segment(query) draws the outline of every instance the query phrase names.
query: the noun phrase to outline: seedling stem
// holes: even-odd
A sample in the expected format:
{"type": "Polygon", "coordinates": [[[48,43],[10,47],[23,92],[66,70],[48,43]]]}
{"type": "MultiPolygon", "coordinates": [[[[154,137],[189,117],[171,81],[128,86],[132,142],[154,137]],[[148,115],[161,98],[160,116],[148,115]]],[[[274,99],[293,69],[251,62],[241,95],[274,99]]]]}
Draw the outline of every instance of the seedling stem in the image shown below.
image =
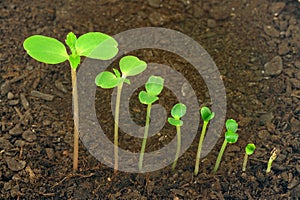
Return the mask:
{"type": "Polygon", "coordinates": [[[181,135],[180,126],[176,126],[177,136],[177,149],[174,162],[173,162],[172,166],[172,170],[174,170],[176,166],[178,158],[179,158],[179,155],[181,147],[181,135]]]}
{"type": "Polygon", "coordinates": [[[143,170],[142,169],[144,154],[146,146],[147,139],[148,135],[150,119],[151,109],[152,104],[148,104],[147,107],[146,121],[144,134],[141,150],[139,161],[138,167],[139,165],[139,170],[143,170]]]}

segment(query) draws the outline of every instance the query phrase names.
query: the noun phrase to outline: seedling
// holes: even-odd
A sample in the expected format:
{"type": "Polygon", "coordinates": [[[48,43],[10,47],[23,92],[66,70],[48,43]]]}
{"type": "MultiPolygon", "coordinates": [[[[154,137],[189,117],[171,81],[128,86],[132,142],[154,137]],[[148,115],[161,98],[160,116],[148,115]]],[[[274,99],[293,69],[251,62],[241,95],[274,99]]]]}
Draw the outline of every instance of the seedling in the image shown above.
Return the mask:
{"type": "Polygon", "coordinates": [[[210,120],[214,118],[214,112],[210,112],[212,111],[207,107],[202,107],[200,111],[202,119],[203,119],[203,125],[201,133],[199,142],[198,147],[196,158],[195,166],[194,175],[197,175],[199,171],[200,158],[201,154],[202,146],[204,138],[206,132],[207,126],[210,120]]]}
{"type": "Polygon", "coordinates": [[[181,133],[180,128],[183,124],[183,122],[180,118],[184,116],[186,113],[186,107],[184,104],[180,103],[179,103],[175,105],[174,105],[171,111],[171,114],[172,118],[168,118],[168,122],[172,125],[176,127],[177,135],[177,148],[176,152],[175,159],[172,165],[172,170],[174,170],[176,166],[180,151],[181,147],[181,133]]]}
{"type": "Polygon", "coordinates": [[[147,108],[146,121],[144,133],[142,145],[140,154],[138,166],[140,171],[142,171],[143,162],[144,154],[146,146],[146,143],[148,135],[149,126],[151,109],[152,104],[158,100],[159,98],[158,96],[161,92],[163,88],[164,80],[164,79],[158,76],[150,76],[148,80],[145,85],[145,87],[146,91],[142,91],[140,92],[138,97],[141,103],[147,105],[147,108]]]}
{"type": "Polygon", "coordinates": [[[76,70],[79,64],[80,64],[81,56],[102,60],[108,60],[112,58],[117,54],[118,50],[118,43],[111,37],[105,34],[98,32],[92,32],[81,35],[78,39],[72,31],[67,36],[65,42],[69,48],[72,54],[68,54],[67,50],[64,44],[58,40],[50,37],[39,35],[34,35],[29,37],[24,41],[23,46],[24,48],[30,56],[38,61],[48,64],[58,64],[68,60],[71,66],[72,86],[73,107],[74,129],[74,141],[73,164],[73,170],[78,170],[78,145],[79,141],[78,126],[78,106],[77,83],[76,70]]]}
{"type": "Polygon", "coordinates": [[[256,148],[256,147],[255,145],[251,143],[252,144],[247,144],[247,146],[245,148],[245,153],[244,160],[242,168],[243,173],[245,170],[246,172],[246,168],[248,160],[248,156],[253,154],[256,148]]]}
{"type": "Polygon", "coordinates": [[[217,158],[213,172],[217,172],[221,160],[224,152],[226,148],[227,144],[227,143],[232,144],[232,143],[236,143],[238,139],[238,134],[236,132],[238,128],[238,125],[236,121],[232,119],[228,119],[226,122],[226,126],[225,124],[227,130],[225,134],[225,138],[222,146],[217,158]]]}
{"type": "Polygon", "coordinates": [[[271,155],[268,162],[266,173],[269,173],[271,170],[272,164],[275,159],[276,159],[280,152],[278,149],[274,148],[271,152],[271,155]]]}
{"type": "Polygon", "coordinates": [[[141,73],[145,70],[147,66],[146,62],[143,61],[134,56],[126,56],[122,58],[121,59],[119,63],[121,74],[118,69],[113,69],[114,73],[106,71],[102,72],[98,74],[95,80],[96,85],[102,87],[100,88],[108,89],[112,88],[117,87],[117,91],[116,104],[115,113],[114,136],[114,172],[116,173],[118,169],[118,136],[119,114],[119,110],[121,97],[121,93],[123,85],[124,82],[128,84],[130,84],[130,80],[126,78],[128,77],[137,75],[141,73]],[[121,75],[122,72],[122,77],[121,75]]]}

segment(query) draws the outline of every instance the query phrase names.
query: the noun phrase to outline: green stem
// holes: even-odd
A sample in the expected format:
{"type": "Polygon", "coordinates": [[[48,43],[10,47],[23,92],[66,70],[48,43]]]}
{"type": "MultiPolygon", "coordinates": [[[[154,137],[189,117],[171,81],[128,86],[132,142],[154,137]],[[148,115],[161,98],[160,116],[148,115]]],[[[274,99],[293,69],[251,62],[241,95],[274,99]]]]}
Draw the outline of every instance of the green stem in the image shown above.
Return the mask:
{"type": "Polygon", "coordinates": [[[197,175],[199,171],[200,158],[201,154],[202,146],[203,142],[207,127],[208,123],[208,121],[204,121],[201,133],[199,142],[198,147],[196,158],[195,168],[194,173],[194,175],[197,175]]]}
{"type": "Polygon", "coordinates": [[[138,166],[140,171],[142,171],[143,162],[144,154],[146,146],[147,137],[148,137],[149,124],[150,120],[151,108],[152,104],[148,104],[147,108],[146,121],[145,129],[144,134],[141,150],[139,160],[138,166]]]}
{"type": "Polygon", "coordinates": [[[79,145],[79,141],[78,124],[79,121],[78,116],[78,103],[77,84],[77,78],[76,69],[71,69],[72,83],[72,88],[73,106],[73,111],[74,129],[74,136],[73,155],[73,170],[76,171],[78,170],[79,145]]]}
{"type": "Polygon", "coordinates": [[[227,142],[225,138],[224,141],[219,153],[216,161],[215,166],[213,171],[216,172],[217,172],[218,168],[220,164],[220,162],[221,160],[227,144],[227,142]]]}
{"type": "Polygon", "coordinates": [[[174,162],[173,161],[172,170],[176,169],[175,168],[177,163],[177,159],[178,160],[181,147],[181,137],[180,126],[176,126],[177,134],[177,149],[174,162]]]}
{"type": "Polygon", "coordinates": [[[115,118],[114,135],[114,173],[117,173],[118,169],[118,136],[119,118],[119,109],[120,105],[121,93],[123,85],[123,82],[121,82],[119,86],[117,88],[116,106],[115,111],[115,118]]]}
{"type": "Polygon", "coordinates": [[[248,155],[249,154],[245,153],[244,160],[242,168],[243,173],[245,170],[246,172],[246,167],[248,159],[248,155]]]}

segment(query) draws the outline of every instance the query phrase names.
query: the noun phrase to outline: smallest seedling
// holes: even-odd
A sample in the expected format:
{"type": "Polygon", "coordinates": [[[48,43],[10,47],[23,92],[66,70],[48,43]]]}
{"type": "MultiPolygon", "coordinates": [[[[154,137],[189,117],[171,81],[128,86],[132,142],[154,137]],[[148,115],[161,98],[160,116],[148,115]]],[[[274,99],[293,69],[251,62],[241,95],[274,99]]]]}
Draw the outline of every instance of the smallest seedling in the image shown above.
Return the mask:
{"type": "Polygon", "coordinates": [[[274,148],[271,152],[271,155],[268,162],[266,173],[269,173],[271,170],[272,164],[275,159],[276,159],[280,152],[278,149],[274,148]]]}
{"type": "Polygon", "coordinates": [[[248,160],[248,156],[253,154],[256,148],[256,147],[255,145],[251,143],[252,144],[247,144],[246,148],[245,149],[245,153],[244,160],[242,168],[243,173],[245,170],[246,172],[246,168],[248,160]]]}
{"type": "Polygon", "coordinates": [[[179,103],[175,105],[174,105],[171,111],[172,118],[168,118],[168,121],[171,125],[176,126],[177,134],[177,149],[174,162],[173,161],[172,170],[174,170],[175,169],[179,155],[181,147],[181,133],[180,128],[183,124],[183,122],[180,118],[184,116],[186,113],[186,107],[184,104],[180,103],[179,103]]]}

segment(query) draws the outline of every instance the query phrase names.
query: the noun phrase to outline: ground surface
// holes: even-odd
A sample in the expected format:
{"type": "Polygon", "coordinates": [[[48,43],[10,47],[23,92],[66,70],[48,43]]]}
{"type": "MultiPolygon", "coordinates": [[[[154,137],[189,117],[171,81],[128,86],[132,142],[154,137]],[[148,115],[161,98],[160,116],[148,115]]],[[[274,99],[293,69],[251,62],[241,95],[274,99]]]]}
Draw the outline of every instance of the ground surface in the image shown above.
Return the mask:
{"type": "MultiPolygon", "coordinates": [[[[300,195],[300,151],[300,11],[300,5],[297,1],[237,0],[225,1],[207,0],[201,1],[191,0],[169,1],[152,0],[144,1],[90,1],[57,0],[49,1],[33,1],[1,0],[0,5],[1,38],[0,49],[0,113],[1,117],[0,130],[0,199],[7,199],[297,199],[300,195]],[[240,125],[240,138],[236,144],[228,146],[217,174],[212,173],[213,166],[222,143],[223,137],[202,162],[198,176],[193,176],[193,170],[198,138],[179,160],[177,168],[173,173],[170,167],[146,174],[135,174],[120,172],[114,177],[112,169],[102,164],[90,155],[83,145],[80,146],[80,170],[76,173],[72,173],[72,119],[71,82],[68,63],[51,66],[36,62],[26,54],[22,47],[22,43],[26,37],[37,33],[58,38],[62,41],[68,32],[72,31],[79,35],[91,31],[100,31],[112,35],[129,29],[149,26],[157,26],[177,30],[189,36],[200,43],[212,57],[219,69],[226,88],[228,109],[227,118],[235,118],[240,125]],[[246,173],[241,172],[245,144],[255,142],[257,149],[250,159],[246,173]],[[273,165],[271,173],[265,174],[267,161],[273,148],[279,149],[280,153],[273,165]],[[35,91],[51,95],[41,98],[35,91]]],[[[200,84],[202,80],[193,74],[189,74],[185,69],[188,65],[175,56],[154,50],[135,52],[141,59],[170,65],[180,72],[185,74],[195,89],[201,105],[209,102],[206,89],[200,84]]],[[[113,118],[107,112],[111,96],[98,97],[97,103],[99,121],[106,127],[108,137],[112,139],[113,118]]],[[[132,116],[137,124],[144,124],[145,108],[133,97],[131,103],[132,116]]],[[[126,139],[126,133],[121,133],[121,147],[133,151],[138,151],[140,140],[126,139]]],[[[159,137],[152,137],[148,144],[149,151],[160,148],[169,141],[158,141],[159,137]]],[[[175,136],[173,128],[168,125],[162,133],[171,138],[175,136]]],[[[166,90],[164,96],[172,98],[171,92],[166,90]]],[[[167,110],[175,103],[165,105],[167,110]]]]}

